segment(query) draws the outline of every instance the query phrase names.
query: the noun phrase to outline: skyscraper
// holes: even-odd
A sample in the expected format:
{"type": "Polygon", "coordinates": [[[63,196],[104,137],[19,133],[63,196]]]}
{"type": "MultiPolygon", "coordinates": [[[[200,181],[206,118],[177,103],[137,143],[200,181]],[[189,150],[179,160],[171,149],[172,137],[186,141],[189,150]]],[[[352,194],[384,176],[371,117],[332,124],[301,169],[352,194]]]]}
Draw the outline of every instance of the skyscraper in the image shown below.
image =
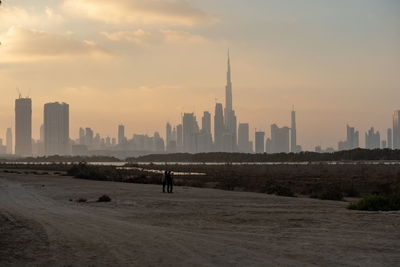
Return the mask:
{"type": "Polygon", "coordinates": [[[295,153],[299,152],[297,148],[297,137],[296,120],[296,112],[293,110],[292,109],[291,116],[291,141],[290,139],[291,146],[291,150],[289,150],[293,153],[295,153]]]}
{"type": "Polygon", "coordinates": [[[80,128],[79,131],[79,144],[81,145],[85,145],[85,130],[82,128],[80,128]]]}
{"type": "Polygon", "coordinates": [[[390,129],[389,127],[387,130],[387,148],[392,149],[393,147],[392,131],[391,127],[390,129]]]}
{"type": "Polygon", "coordinates": [[[265,151],[265,132],[257,131],[259,132],[255,132],[255,153],[264,153],[265,151]]]}
{"type": "Polygon", "coordinates": [[[202,132],[203,132],[207,134],[211,134],[211,115],[208,111],[204,111],[202,119],[202,132]]]}
{"type": "Polygon", "coordinates": [[[12,129],[10,128],[8,128],[6,132],[6,150],[7,154],[13,154],[13,146],[12,133],[12,129]]]}
{"type": "Polygon", "coordinates": [[[289,127],[285,127],[279,128],[276,124],[272,124],[274,125],[271,125],[271,145],[270,143],[271,149],[271,153],[289,153],[289,127]]]}
{"type": "Polygon", "coordinates": [[[224,124],[223,108],[221,103],[216,103],[215,109],[214,120],[214,138],[215,150],[218,151],[222,151],[223,144],[224,124]]]}
{"type": "Polygon", "coordinates": [[[211,152],[213,147],[211,129],[211,115],[208,111],[204,111],[202,119],[202,127],[200,132],[197,137],[197,146],[198,152],[211,152]]]}
{"type": "Polygon", "coordinates": [[[15,100],[15,155],[26,156],[32,155],[32,102],[30,98],[23,98],[19,97],[19,98],[15,100]]]}
{"type": "Polygon", "coordinates": [[[238,129],[238,148],[239,152],[244,153],[250,153],[252,149],[251,149],[250,145],[249,136],[249,124],[247,123],[240,123],[238,129]]]}
{"type": "Polygon", "coordinates": [[[347,124],[346,129],[347,134],[346,141],[340,141],[338,144],[338,150],[349,150],[354,149],[359,147],[359,132],[354,129],[356,128],[348,126],[347,124]]]}
{"type": "Polygon", "coordinates": [[[66,155],[70,154],[69,129],[69,104],[63,103],[53,102],[55,103],[48,103],[44,105],[44,128],[45,150],[45,155],[66,155]]]}
{"type": "Polygon", "coordinates": [[[172,127],[170,123],[167,123],[166,126],[166,150],[169,151],[170,143],[172,140],[172,127]]]}
{"type": "Polygon", "coordinates": [[[231,77],[231,73],[230,56],[228,51],[227,74],[227,83],[225,89],[225,108],[224,117],[225,121],[224,121],[226,133],[224,135],[225,137],[223,141],[226,152],[232,152],[237,150],[237,121],[235,113],[233,109],[232,85],[231,77]]]}
{"type": "Polygon", "coordinates": [[[125,142],[125,126],[123,125],[119,125],[118,128],[118,143],[119,145],[123,145],[125,142]]]}
{"type": "Polygon", "coordinates": [[[365,148],[368,149],[376,149],[380,148],[381,144],[379,131],[375,132],[374,127],[371,127],[367,133],[365,133],[365,148]]]}
{"type": "Polygon", "coordinates": [[[177,150],[180,152],[184,151],[183,150],[183,128],[182,124],[180,124],[176,126],[177,143],[177,150]]]}
{"type": "Polygon", "coordinates": [[[398,110],[394,112],[393,117],[393,149],[400,149],[400,110],[398,110]]]}
{"type": "Polygon", "coordinates": [[[194,113],[185,113],[183,117],[183,152],[191,153],[195,153],[196,151],[196,137],[198,126],[196,127],[197,122],[196,121],[196,117],[195,119],[194,113]]]}

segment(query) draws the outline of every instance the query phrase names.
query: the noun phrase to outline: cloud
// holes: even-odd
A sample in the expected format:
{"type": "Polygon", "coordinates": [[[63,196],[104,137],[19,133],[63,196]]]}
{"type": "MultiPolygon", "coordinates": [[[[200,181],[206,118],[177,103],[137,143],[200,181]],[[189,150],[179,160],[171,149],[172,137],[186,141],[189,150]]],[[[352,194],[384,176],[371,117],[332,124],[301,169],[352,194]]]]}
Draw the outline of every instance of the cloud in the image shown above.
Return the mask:
{"type": "Polygon", "coordinates": [[[186,0],[120,0],[116,1],[104,0],[64,0],[63,8],[70,13],[96,20],[112,24],[121,24],[125,23],[140,24],[157,24],[180,25],[190,26],[201,23],[208,22],[214,20],[210,16],[203,11],[195,7],[186,0]]]}
{"type": "Polygon", "coordinates": [[[18,27],[11,27],[6,33],[0,36],[2,43],[0,53],[0,61],[7,62],[22,61],[44,59],[53,59],[64,58],[74,56],[79,56],[104,57],[110,54],[107,51],[100,47],[92,41],[81,41],[70,38],[66,36],[18,27]]]}
{"type": "Polygon", "coordinates": [[[141,29],[133,31],[103,32],[100,33],[108,39],[112,41],[121,42],[126,42],[133,43],[139,45],[146,45],[164,43],[182,44],[193,43],[204,43],[208,41],[207,39],[199,35],[193,34],[188,32],[171,30],[163,30],[151,32],[141,29]]]}
{"type": "Polygon", "coordinates": [[[40,12],[35,12],[35,10],[29,10],[24,8],[13,6],[9,7],[5,6],[0,6],[0,27],[8,28],[13,26],[26,27],[36,27],[40,25],[48,26],[49,25],[59,24],[65,21],[64,20],[63,16],[57,13],[53,8],[47,7],[40,12]]]}

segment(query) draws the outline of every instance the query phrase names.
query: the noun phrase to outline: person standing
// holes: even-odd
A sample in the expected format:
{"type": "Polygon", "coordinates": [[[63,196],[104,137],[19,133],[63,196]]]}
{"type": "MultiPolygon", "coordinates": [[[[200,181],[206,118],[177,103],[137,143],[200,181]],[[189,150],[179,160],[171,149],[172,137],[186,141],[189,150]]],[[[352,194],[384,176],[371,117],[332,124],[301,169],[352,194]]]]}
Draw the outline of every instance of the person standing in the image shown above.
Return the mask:
{"type": "Polygon", "coordinates": [[[173,193],[173,175],[171,171],[169,171],[167,177],[166,175],[167,179],[167,192],[169,193],[173,193]]]}
{"type": "Polygon", "coordinates": [[[162,187],[163,193],[167,192],[165,190],[167,183],[168,171],[165,171],[164,174],[162,181],[162,187]]]}

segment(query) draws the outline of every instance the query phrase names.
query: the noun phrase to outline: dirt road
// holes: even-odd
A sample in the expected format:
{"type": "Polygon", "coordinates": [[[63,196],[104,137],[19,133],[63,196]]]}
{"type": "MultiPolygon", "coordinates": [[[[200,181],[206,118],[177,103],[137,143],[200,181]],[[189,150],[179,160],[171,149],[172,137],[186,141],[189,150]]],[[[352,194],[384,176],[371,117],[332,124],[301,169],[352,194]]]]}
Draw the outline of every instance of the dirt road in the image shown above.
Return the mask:
{"type": "Polygon", "coordinates": [[[90,181],[58,176],[38,176],[22,174],[12,174],[0,172],[0,266],[214,266],[344,266],[400,266],[400,212],[372,213],[345,210],[347,203],[300,198],[286,198],[253,193],[231,192],[207,189],[189,188],[176,188],[175,194],[162,194],[159,186],[90,181]],[[112,199],[112,203],[98,203],[94,201],[103,194],[108,194],[112,199]],[[89,198],[89,203],[76,203],[79,197],[89,198]]]}

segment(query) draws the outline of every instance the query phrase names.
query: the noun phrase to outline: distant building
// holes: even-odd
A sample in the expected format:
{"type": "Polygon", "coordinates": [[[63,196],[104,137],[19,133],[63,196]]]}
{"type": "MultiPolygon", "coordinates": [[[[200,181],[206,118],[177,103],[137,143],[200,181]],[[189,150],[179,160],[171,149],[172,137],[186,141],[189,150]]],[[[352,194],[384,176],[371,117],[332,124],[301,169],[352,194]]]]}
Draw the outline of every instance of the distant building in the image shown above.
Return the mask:
{"type": "Polygon", "coordinates": [[[238,151],[242,153],[251,153],[252,151],[251,142],[250,144],[249,135],[249,124],[247,123],[240,123],[238,129],[238,151]]]}
{"type": "MultiPolygon", "coordinates": [[[[168,122],[166,125],[166,136],[165,134],[166,138],[166,151],[169,152],[170,152],[170,144],[172,140],[173,142],[172,133],[172,127],[170,123],[168,122]]],[[[176,143],[175,144],[176,146],[176,143]]]]}
{"type": "Polygon", "coordinates": [[[265,145],[265,151],[267,154],[271,154],[272,152],[271,143],[271,139],[269,138],[267,138],[265,145]]]}
{"type": "Polygon", "coordinates": [[[297,136],[296,119],[296,112],[293,110],[291,113],[291,130],[290,147],[291,147],[290,152],[295,153],[300,152],[298,151],[297,140],[297,136]]]}
{"type": "Polygon", "coordinates": [[[202,121],[202,126],[201,130],[197,136],[197,148],[198,152],[211,152],[213,149],[213,143],[211,131],[211,115],[209,112],[205,111],[203,114],[202,121]]]}
{"type": "Polygon", "coordinates": [[[118,128],[118,143],[122,148],[123,144],[124,146],[126,142],[125,131],[125,126],[123,125],[119,125],[118,128]]]}
{"type": "Polygon", "coordinates": [[[392,130],[393,129],[389,128],[387,130],[387,148],[392,149],[393,149],[393,143],[392,130]]]}
{"type": "Polygon", "coordinates": [[[21,98],[21,97],[15,100],[15,154],[21,156],[28,156],[32,155],[32,102],[30,98],[21,98]]]}
{"type": "Polygon", "coordinates": [[[80,145],[84,145],[86,144],[85,141],[85,130],[82,128],[80,128],[79,131],[79,143],[80,145]]]}
{"type": "Polygon", "coordinates": [[[400,149],[400,110],[398,110],[394,112],[393,117],[393,149],[400,149]]]}
{"type": "Polygon", "coordinates": [[[283,127],[281,128],[274,124],[272,125],[271,126],[271,153],[289,153],[289,130],[291,130],[287,127],[283,127]]]}
{"type": "Polygon", "coordinates": [[[230,56],[228,51],[227,74],[227,83],[225,89],[225,101],[224,120],[224,124],[225,132],[223,135],[223,151],[228,152],[235,152],[237,149],[237,119],[235,113],[233,109],[233,99],[231,73],[230,56]]]}
{"type": "Polygon", "coordinates": [[[223,107],[221,103],[217,103],[215,107],[214,122],[214,141],[215,151],[222,151],[223,145],[223,137],[225,129],[224,128],[224,122],[223,107]]]}
{"type": "Polygon", "coordinates": [[[375,132],[373,127],[371,127],[369,131],[366,133],[365,134],[365,148],[368,149],[376,149],[380,148],[381,143],[380,139],[380,135],[379,131],[375,132]]]}
{"type": "Polygon", "coordinates": [[[349,150],[357,148],[359,148],[359,132],[355,130],[355,128],[348,125],[347,126],[347,136],[346,141],[340,141],[338,144],[338,149],[339,151],[344,150],[349,150]]]}
{"type": "Polygon", "coordinates": [[[10,128],[8,128],[6,132],[6,150],[7,154],[13,154],[13,144],[12,129],[10,128]]]}
{"type": "Polygon", "coordinates": [[[264,153],[265,151],[265,132],[257,131],[259,132],[255,132],[255,153],[264,153]]]}
{"type": "Polygon", "coordinates": [[[4,144],[3,146],[3,139],[0,139],[0,155],[4,155],[7,154],[7,148],[4,144]]]}
{"type": "Polygon", "coordinates": [[[60,103],[56,102],[54,103],[48,103],[44,105],[44,131],[45,155],[70,155],[69,129],[69,105],[65,103],[60,103]]]}
{"type": "Polygon", "coordinates": [[[176,131],[177,139],[176,137],[177,143],[177,150],[178,152],[182,152],[183,150],[183,128],[182,124],[180,124],[176,126],[176,131]]]}
{"type": "Polygon", "coordinates": [[[195,118],[194,113],[185,113],[182,120],[183,130],[183,152],[192,153],[196,153],[196,146],[197,148],[196,140],[196,136],[198,132],[198,126],[196,127],[197,123],[196,120],[196,116],[195,118]]]}

